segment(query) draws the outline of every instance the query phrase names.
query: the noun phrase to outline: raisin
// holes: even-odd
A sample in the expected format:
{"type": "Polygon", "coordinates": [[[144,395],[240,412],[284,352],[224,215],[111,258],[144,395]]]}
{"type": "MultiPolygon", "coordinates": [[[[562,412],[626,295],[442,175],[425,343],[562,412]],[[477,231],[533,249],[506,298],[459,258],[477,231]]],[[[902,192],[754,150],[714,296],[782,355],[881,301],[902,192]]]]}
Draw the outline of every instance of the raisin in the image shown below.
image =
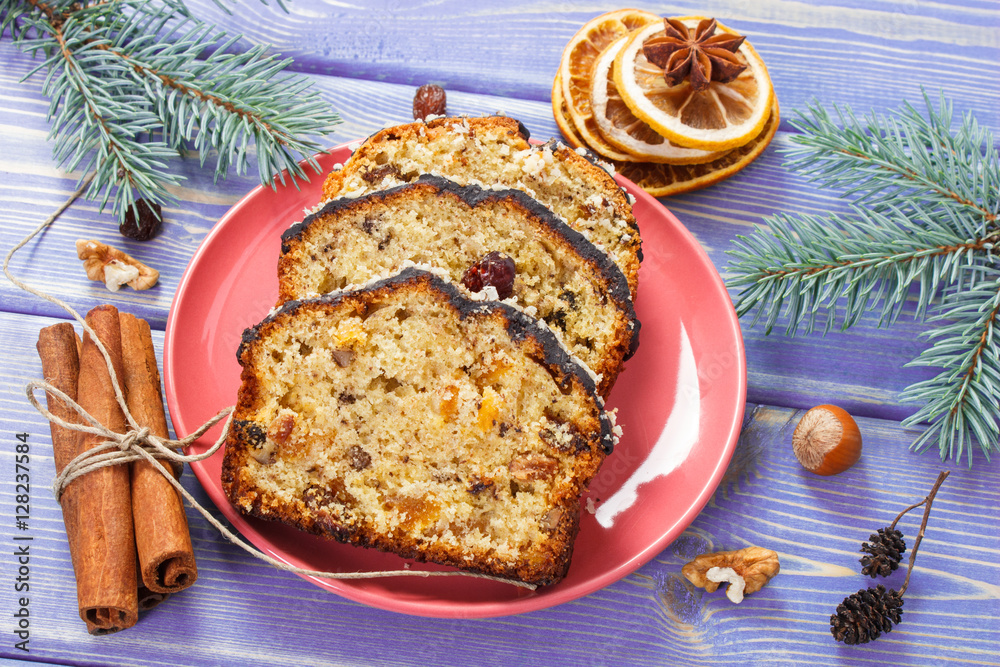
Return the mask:
{"type": "Polygon", "coordinates": [[[349,464],[354,470],[362,470],[368,468],[371,464],[371,456],[363,449],[357,445],[353,445],[347,452],[349,464]]]}
{"type": "Polygon", "coordinates": [[[479,292],[487,286],[491,286],[495,288],[500,299],[506,299],[512,296],[516,269],[513,259],[502,253],[494,251],[489,253],[467,269],[462,279],[463,285],[473,292],[479,292]]]}
{"type": "Polygon", "coordinates": [[[473,475],[470,480],[471,484],[467,489],[468,493],[477,496],[484,491],[489,491],[495,495],[494,488],[495,482],[491,479],[482,480],[477,476],[473,475]]]}
{"type": "Polygon", "coordinates": [[[386,164],[371,168],[366,171],[361,172],[361,178],[370,184],[374,184],[379,183],[388,176],[393,177],[401,177],[402,175],[397,165],[393,164],[386,164]]]}
{"type": "Polygon", "coordinates": [[[141,241],[146,241],[153,237],[159,230],[162,218],[162,207],[157,203],[141,198],[135,201],[135,206],[128,208],[119,228],[121,234],[126,237],[141,241]],[[135,214],[138,209],[138,216],[135,214]]]}
{"type": "Polygon", "coordinates": [[[418,88],[414,96],[413,105],[413,116],[415,120],[424,120],[430,115],[444,116],[447,110],[445,90],[439,86],[432,84],[426,84],[418,88]]]}

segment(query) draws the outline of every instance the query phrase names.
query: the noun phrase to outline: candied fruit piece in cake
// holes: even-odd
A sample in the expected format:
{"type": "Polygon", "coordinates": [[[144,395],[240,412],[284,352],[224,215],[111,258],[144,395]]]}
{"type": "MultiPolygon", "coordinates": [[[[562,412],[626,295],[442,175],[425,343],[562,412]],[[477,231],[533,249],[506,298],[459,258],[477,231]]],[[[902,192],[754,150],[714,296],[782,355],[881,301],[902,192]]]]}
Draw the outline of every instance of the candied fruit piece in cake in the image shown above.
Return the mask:
{"type": "Polygon", "coordinates": [[[539,321],[504,303],[467,300],[454,284],[426,271],[411,268],[361,287],[283,305],[245,335],[239,351],[242,383],[225,451],[221,483],[229,499],[243,514],[280,521],[311,533],[490,576],[539,585],[552,584],[565,577],[579,525],[580,496],[614,445],[613,427],[592,378],[539,321]],[[347,345],[351,355],[345,364],[337,358],[347,345]],[[341,336],[357,324],[363,335],[341,336]]]}

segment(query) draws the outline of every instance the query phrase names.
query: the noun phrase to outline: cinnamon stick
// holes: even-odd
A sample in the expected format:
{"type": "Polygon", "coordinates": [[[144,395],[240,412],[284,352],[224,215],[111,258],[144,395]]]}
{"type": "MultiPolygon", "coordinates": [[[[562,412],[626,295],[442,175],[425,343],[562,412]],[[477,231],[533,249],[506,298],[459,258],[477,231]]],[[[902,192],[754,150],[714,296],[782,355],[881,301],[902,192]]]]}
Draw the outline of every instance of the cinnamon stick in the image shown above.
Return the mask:
{"type": "Polygon", "coordinates": [[[138,590],[138,603],[140,611],[147,611],[159,605],[170,597],[170,593],[163,593],[152,591],[140,583],[138,590]]]}
{"type": "Polygon", "coordinates": [[[170,594],[153,591],[143,585],[141,578],[141,570],[137,571],[138,587],[138,606],[140,613],[147,611],[157,606],[169,598],[170,594]]]}
{"type": "MultiPolygon", "coordinates": [[[[77,392],[80,366],[79,359],[82,343],[73,326],[68,321],[41,329],[36,347],[41,360],[44,379],[75,401],[78,397],[77,392]]],[[[81,450],[80,445],[82,434],[62,427],[50,421],[54,460],[58,474],[81,450]]],[[[76,423],[80,421],[76,413],[66,406],[62,401],[51,394],[46,393],[48,411],[68,422],[76,423]]],[[[64,516],[71,553],[75,559],[79,549],[79,521],[70,521],[68,512],[64,506],[64,516]]],[[[100,634],[96,625],[88,621],[87,628],[93,634],[100,634]]]]}
{"type": "MultiPolygon", "coordinates": [[[[75,401],[77,397],[77,389],[79,373],[79,346],[81,342],[71,323],[63,322],[44,328],[40,331],[36,348],[41,360],[44,379],[75,401]]],[[[54,458],[57,471],[62,470],[78,451],[78,432],[69,430],[50,422],[54,458]]],[[[47,406],[50,412],[68,422],[78,422],[77,414],[52,394],[46,393],[47,406]]]]}
{"type": "MultiPolygon", "coordinates": [[[[197,569],[182,497],[166,478],[149,461],[136,461],[131,464],[131,490],[132,512],[142,585],[154,593],[175,593],[191,585],[197,580],[197,569]]],[[[149,325],[145,321],[127,313],[119,313],[125,383],[129,411],[140,426],[148,427],[155,436],[169,438],[160,388],[160,378],[149,325]]],[[[164,460],[164,465],[170,470],[172,465],[164,460]]]]}
{"type": "MultiPolygon", "coordinates": [[[[71,481],[63,491],[61,502],[77,582],[79,613],[92,634],[106,634],[130,627],[136,623],[138,615],[138,589],[128,467],[119,465],[94,470],[71,481]]],[[[124,416],[116,400],[106,361],[89,334],[84,334],[80,353],[77,401],[84,410],[112,431],[124,433],[126,424],[124,416]]],[[[123,376],[119,319],[116,307],[107,305],[94,308],[86,316],[87,321],[109,353],[119,382],[123,376]]],[[[73,456],[101,444],[102,437],[85,433],[76,440],[76,451],[60,464],[60,457],[56,456],[57,474],[73,456]]]]}

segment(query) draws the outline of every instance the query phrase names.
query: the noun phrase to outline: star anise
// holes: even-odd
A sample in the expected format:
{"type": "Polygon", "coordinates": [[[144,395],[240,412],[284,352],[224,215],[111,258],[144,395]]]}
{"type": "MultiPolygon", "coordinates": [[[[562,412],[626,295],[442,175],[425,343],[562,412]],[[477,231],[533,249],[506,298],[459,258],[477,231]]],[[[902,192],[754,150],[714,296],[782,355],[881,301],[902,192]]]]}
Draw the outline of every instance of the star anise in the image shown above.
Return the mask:
{"type": "Polygon", "coordinates": [[[746,37],[725,32],[715,34],[717,25],[715,19],[704,19],[692,30],[678,19],[664,18],[665,32],[648,40],[643,44],[643,52],[647,60],[664,70],[664,77],[669,85],[676,86],[688,77],[693,91],[702,91],[708,88],[710,81],[714,80],[723,83],[728,83],[737,77],[747,66],[741,63],[735,53],[746,37]]]}

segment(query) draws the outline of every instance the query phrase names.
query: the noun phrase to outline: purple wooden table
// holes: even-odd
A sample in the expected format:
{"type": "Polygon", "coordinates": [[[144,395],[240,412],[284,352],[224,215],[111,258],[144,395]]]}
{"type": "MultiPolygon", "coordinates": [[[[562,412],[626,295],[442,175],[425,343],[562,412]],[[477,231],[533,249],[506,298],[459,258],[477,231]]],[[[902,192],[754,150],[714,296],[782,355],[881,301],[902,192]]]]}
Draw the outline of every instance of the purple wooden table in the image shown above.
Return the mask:
{"type": "MultiPolygon", "coordinates": [[[[136,628],[106,637],[90,637],[76,615],[75,586],[59,509],[47,488],[54,472],[47,425],[25,400],[23,386],[42,375],[34,348],[38,330],[66,315],[5,281],[0,286],[0,452],[0,620],[0,661],[85,665],[570,664],[647,665],[758,664],[1000,664],[1000,461],[979,461],[974,468],[907,451],[914,434],[898,423],[917,408],[899,401],[899,391],[930,372],[902,366],[923,349],[922,324],[905,315],[892,328],[880,329],[873,315],[847,333],[791,338],[745,329],[749,400],[739,444],[717,492],[690,527],[646,566],[589,596],[541,611],[486,619],[437,619],[402,615],[353,603],[254,560],[220,537],[198,513],[188,511],[200,574],[197,585],[142,616],[136,628]],[[842,598],[869,583],[857,571],[859,544],[903,507],[923,497],[941,468],[953,471],[938,497],[907,595],[903,622],[891,634],[863,647],[840,646],[829,635],[829,616],[842,598]],[[791,454],[790,436],[803,408],[836,402],[858,417],[866,445],[861,462],[840,477],[820,478],[804,471],[791,454]],[[772,548],[781,555],[782,573],[740,606],[687,585],[679,568],[698,553],[752,545],[772,548]],[[31,521],[27,532],[15,528],[14,445],[22,432],[31,442],[31,521]],[[20,607],[14,537],[30,536],[30,643],[20,651],[14,614],[20,607]]],[[[331,146],[363,137],[387,123],[408,120],[414,86],[435,81],[449,90],[449,112],[479,115],[500,110],[523,121],[535,137],[557,136],[548,96],[563,45],[585,21],[613,6],[578,2],[559,3],[455,1],[428,3],[290,1],[289,13],[248,0],[230,17],[208,0],[189,2],[196,14],[292,57],[345,120],[326,140],[331,146]]],[[[765,2],[647,4],[644,9],[667,15],[711,13],[748,36],[769,67],[785,120],[810,102],[850,104],[859,113],[891,110],[939,89],[996,134],[1000,128],[1000,11],[993,0],[765,2]]],[[[84,311],[106,301],[150,320],[160,346],[172,298],[187,263],[218,219],[256,183],[236,176],[217,184],[190,159],[174,166],[187,180],[175,190],[181,205],[166,210],[167,228],[145,245],[120,240],[115,223],[92,202],[79,200],[43,237],[14,258],[13,273],[84,311]],[[129,249],[162,272],[160,285],[151,291],[110,293],[84,277],[73,248],[76,238],[97,238],[129,249]]],[[[0,37],[0,245],[4,253],[69,196],[79,175],[53,167],[41,78],[20,79],[38,65],[0,37]]],[[[794,130],[784,121],[772,146],[753,166],[719,185],[662,202],[684,223],[724,274],[730,241],[773,213],[842,210],[842,202],[783,168],[780,153],[794,130]]],[[[212,505],[192,474],[183,481],[201,504],[212,505]]],[[[901,522],[904,533],[914,536],[920,518],[911,514],[901,522]]],[[[886,581],[898,588],[902,571],[886,581]]]]}

